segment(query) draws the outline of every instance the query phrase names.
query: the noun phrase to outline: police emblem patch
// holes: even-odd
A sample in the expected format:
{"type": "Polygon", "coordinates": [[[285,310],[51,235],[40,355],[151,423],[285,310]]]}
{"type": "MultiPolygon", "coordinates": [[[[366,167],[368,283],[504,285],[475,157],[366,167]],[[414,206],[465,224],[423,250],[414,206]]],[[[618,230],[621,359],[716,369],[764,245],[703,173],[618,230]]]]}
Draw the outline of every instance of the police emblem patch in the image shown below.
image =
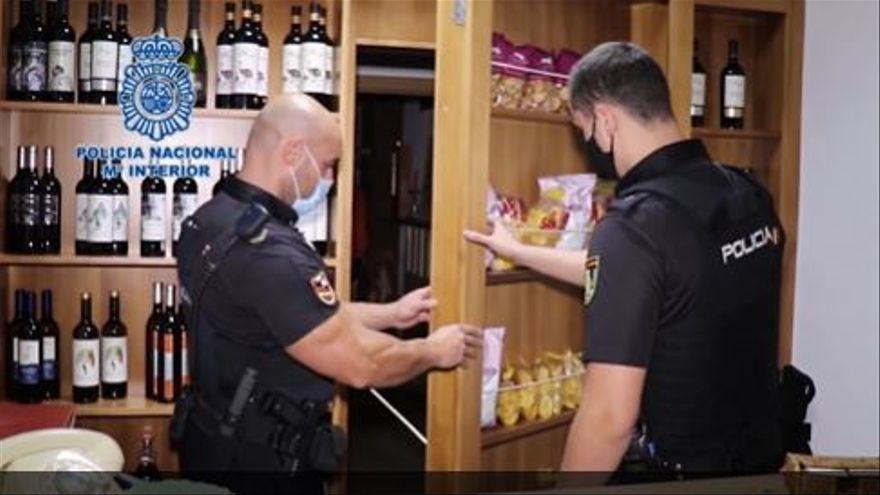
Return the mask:
{"type": "Polygon", "coordinates": [[[595,294],[597,288],[598,282],[600,263],[600,257],[597,255],[587,257],[585,268],[585,281],[584,285],[585,289],[584,304],[586,307],[590,304],[595,294]]]}
{"type": "Polygon", "coordinates": [[[328,306],[333,306],[337,304],[337,297],[335,291],[330,283],[325,271],[321,271],[310,279],[310,284],[318,299],[324,304],[328,306]]]}
{"type": "Polygon", "coordinates": [[[195,102],[195,93],[189,69],[186,65],[177,61],[183,52],[181,40],[155,35],[137,38],[132,45],[134,63],[126,67],[119,94],[119,105],[126,129],[136,132],[157,142],[166,137],[189,128],[195,102]]]}

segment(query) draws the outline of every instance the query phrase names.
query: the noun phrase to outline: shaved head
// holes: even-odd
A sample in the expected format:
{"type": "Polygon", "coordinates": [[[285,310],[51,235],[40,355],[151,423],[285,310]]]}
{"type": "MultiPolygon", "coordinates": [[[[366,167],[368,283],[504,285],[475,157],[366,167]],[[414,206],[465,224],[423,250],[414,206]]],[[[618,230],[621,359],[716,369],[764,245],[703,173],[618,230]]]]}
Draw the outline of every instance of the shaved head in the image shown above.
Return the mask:
{"type": "Polygon", "coordinates": [[[312,192],[320,177],[331,178],[341,152],[342,142],[341,131],[337,118],[309,96],[302,94],[275,96],[260,113],[250,131],[243,170],[239,175],[242,180],[252,183],[287,202],[297,199],[297,192],[306,197],[312,192]],[[299,191],[293,185],[294,179],[298,183],[299,191]]]}

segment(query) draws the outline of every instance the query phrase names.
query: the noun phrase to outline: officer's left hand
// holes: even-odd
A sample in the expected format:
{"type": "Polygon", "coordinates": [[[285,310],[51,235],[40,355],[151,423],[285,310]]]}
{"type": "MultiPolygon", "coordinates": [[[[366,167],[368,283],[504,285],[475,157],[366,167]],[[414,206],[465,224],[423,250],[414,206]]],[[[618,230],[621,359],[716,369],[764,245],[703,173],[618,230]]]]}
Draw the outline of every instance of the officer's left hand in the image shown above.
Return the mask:
{"type": "Polygon", "coordinates": [[[431,287],[424,287],[406,294],[397,301],[393,303],[393,326],[398,329],[406,329],[430,320],[431,312],[437,305],[438,301],[432,297],[431,287]]]}

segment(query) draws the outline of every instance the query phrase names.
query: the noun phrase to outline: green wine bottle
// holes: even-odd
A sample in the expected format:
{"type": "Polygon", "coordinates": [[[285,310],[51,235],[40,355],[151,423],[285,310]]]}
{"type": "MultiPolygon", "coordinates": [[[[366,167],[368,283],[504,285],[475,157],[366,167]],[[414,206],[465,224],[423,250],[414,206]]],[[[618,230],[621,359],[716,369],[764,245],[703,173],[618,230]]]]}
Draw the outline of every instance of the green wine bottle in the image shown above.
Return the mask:
{"type": "Polygon", "coordinates": [[[207,85],[206,70],[207,66],[205,56],[205,50],[201,35],[199,28],[200,6],[200,0],[189,0],[188,29],[184,43],[184,52],[181,57],[180,62],[188,66],[191,73],[194,89],[196,96],[195,106],[199,108],[204,108],[206,104],[206,83],[207,85]]]}

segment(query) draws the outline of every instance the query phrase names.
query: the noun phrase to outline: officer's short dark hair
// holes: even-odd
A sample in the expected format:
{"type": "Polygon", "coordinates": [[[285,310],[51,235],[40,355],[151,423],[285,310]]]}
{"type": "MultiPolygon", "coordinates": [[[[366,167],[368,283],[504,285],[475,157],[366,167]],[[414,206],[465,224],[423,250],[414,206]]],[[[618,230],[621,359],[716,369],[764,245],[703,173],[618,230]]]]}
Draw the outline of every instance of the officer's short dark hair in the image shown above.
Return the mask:
{"type": "Polygon", "coordinates": [[[669,86],[662,70],[655,60],[641,47],[632,43],[622,42],[606,42],[596,47],[584,56],[573,68],[570,74],[569,90],[573,109],[591,113],[595,104],[599,102],[612,103],[624,108],[631,114],[644,122],[673,119],[673,115],[671,107],[669,86]]]}

